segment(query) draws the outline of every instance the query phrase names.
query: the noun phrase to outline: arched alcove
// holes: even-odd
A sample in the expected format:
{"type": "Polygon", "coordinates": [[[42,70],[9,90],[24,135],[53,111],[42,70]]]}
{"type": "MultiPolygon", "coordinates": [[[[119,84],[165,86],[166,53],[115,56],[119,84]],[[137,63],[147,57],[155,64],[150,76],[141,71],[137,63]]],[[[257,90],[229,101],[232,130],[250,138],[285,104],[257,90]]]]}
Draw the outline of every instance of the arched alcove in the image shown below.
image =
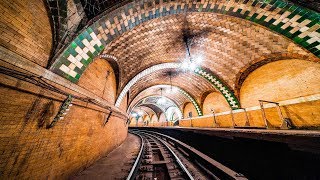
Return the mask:
{"type": "Polygon", "coordinates": [[[228,103],[225,99],[221,93],[217,92],[213,92],[209,94],[205,97],[205,98],[203,102],[203,111],[204,115],[212,114],[212,109],[214,113],[217,113],[226,111],[230,111],[230,107],[228,103]]]}
{"type": "Polygon", "coordinates": [[[186,103],[183,110],[183,116],[184,118],[195,117],[197,116],[197,112],[193,105],[191,104],[193,103],[188,102],[190,103],[186,103]]]}
{"type": "Polygon", "coordinates": [[[166,117],[164,113],[161,113],[159,117],[159,122],[166,122],[167,121],[166,117]]]}
{"type": "Polygon", "coordinates": [[[282,60],[269,63],[260,67],[248,75],[248,76],[243,83],[240,90],[240,100],[242,107],[258,106],[259,104],[258,100],[278,101],[287,100],[295,98],[302,97],[315,94],[320,93],[320,64],[313,62],[302,60],[294,59],[296,60],[282,60]]]}
{"type": "Polygon", "coordinates": [[[156,114],[153,114],[151,117],[151,122],[158,122],[158,118],[156,114]]]}

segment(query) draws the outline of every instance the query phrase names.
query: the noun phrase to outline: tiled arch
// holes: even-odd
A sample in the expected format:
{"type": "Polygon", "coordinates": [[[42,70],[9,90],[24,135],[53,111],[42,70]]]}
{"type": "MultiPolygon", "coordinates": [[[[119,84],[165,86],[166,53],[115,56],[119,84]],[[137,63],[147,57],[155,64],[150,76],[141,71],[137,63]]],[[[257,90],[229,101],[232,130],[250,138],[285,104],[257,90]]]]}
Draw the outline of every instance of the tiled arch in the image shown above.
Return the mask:
{"type": "Polygon", "coordinates": [[[167,109],[167,108],[172,107],[177,107],[179,110],[181,114],[180,115],[182,116],[181,110],[179,108],[177,104],[174,100],[169,98],[165,96],[153,95],[149,96],[148,96],[141,99],[135,104],[132,106],[131,110],[128,111],[129,113],[133,111],[137,106],[142,106],[146,104],[151,104],[155,106],[156,106],[161,109],[162,113],[164,113],[165,115],[165,113],[167,109]],[[170,105],[166,107],[162,107],[153,102],[148,102],[148,99],[161,98],[159,97],[163,97],[166,98],[170,105]],[[147,102],[145,102],[146,100],[147,102]]]}
{"type": "MultiPolygon", "coordinates": [[[[232,109],[237,109],[241,107],[237,98],[234,94],[229,88],[229,87],[224,84],[218,77],[214,75],[210,72],[200,67],[197,67],[192,71],[196,74],[204,78],[208,81],[218,90],[219,90],[226,99],[232,109]]],[[[146,69],[138,74],[126,84],[126,85],[120,93],[116,101],[115,106],[119,106],[122,100],[131,87],[141,78],[149,74],[162,69],[174,69],[181,68],[181,64],[179,63],[162,63],[164,64],[159,64],[146,69]]],[[[201,109],[197,104],[198,109],[197,110],[200,117],[202,114],[201,109]]],[[[194,102],[191,101],[193,104],[198,102],[194,101],[194,102]]],[[[185,94],[186,96],[189,94],[185,94]]],[[[184,91],[185,92],[180,92],[182,93],[186,92],[184,91]]]]}
{"type": "Polygon", "coordinates": [[[231,0],[221,1],[208,1],[192,2],[179,0],[165,2],[154,0],[146,0],[148,1],[131,2],[105,15],[81,32],[55,61],[51,68],[56,73],[68,79],[73,82],[77,82],[85,69],[99,53],[103,50],[105,46],[125,32],[140,24],[149,20],[169,15],[190,12],[206,12],[222,14],[233,16],[254,22],[291,39],[291,40],[305,48],[320,58],[320,17],[319,13],[310,10],[288,2],[281,0],[262,1],[258,0],[240,1],[231,0]]]}
{"type": "MultiPolygon", "coordinates": [[[[198,103],[195,99],[191,94],[187,92],[183,89],[177,86],[171,86],[176,89],[177,89],[178,93],[179,93],[188,99],[194,106],[197,111],[198,115],[201,116],[203,115],[202,111],[198,103]]],[[[134,103],[138,101],[141,99],[136,99],[140,97],[138,96],[144,92],[144,90],[143,91],[142,91],[134,97],[130,104],[129,105],[128,111],[132,106],[134,104],[136,104],[134,103]]],[[[146,88],[145,90],[148,90],[150,88],[155,87],[153,86],[146,88]]],[[[148,95],[144,97],[141,97],[142,99],[151,95],[148,95]]],[[[158,86],[160,85],[156,85],[154,86],[158,86]]],[[[179,109],[179,106],[178,107],[179,109]]]]}

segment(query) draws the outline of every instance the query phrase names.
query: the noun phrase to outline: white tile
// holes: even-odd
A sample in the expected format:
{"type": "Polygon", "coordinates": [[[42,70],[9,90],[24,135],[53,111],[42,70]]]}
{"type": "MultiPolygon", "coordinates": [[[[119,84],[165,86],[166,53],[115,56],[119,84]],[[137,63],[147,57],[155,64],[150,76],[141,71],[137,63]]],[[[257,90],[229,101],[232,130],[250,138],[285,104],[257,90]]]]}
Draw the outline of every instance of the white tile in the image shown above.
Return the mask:
{"type": "Polygon", "coordinates": [[[75,78],[77,74],[74,70],[70,70],[70,72],[68,74],[73,77],[75,78]]]}
{"type": "Polygon", "coordinates": [[[82,57],[79,53],[76,57],[77,61],[81,61],[82,57]]]}
{"type": "Polygon", "coordinates": [[[95,33],[93,32],[91,32],[90,35],[94,40],[97,39],[98,39],[95,33]]]}
{"type": "Polygon", "coordinates": [[[304,21],[299,24],[299,27],[303,27],[310,23],[311,21],[309,19],[305,19],[304,21]]]}
{"type": "Polygon", "coordinates": [[[81,54],[83,51],[78,45],[75,49],[75,51],[79,54],[81,54]]]}
{"type": "Polygon", "coordinates": [[[70,70],[66,65],[62,64],[59,68],[60,70],[68,74],[70,70]]]}
{"type": "Polygon", "coordinates": [[[88,40],[87,39],[84,39],[83,41],[82,39],[82,43],[86,46],[90,46],[90,44],[88,40]]]}
{"type": "Polygon", "coordinates": [[[291,23],[289,22],[287,22],[287,23],[280,27],[283,29],[285,29],[289,27],[291,23]]]}
{"type": "Polygon", "coordinates": [[[292,23],[297,21],[297,20],[301,18],[301,16],[299,15],[295,15],[291,20],[290,18],[290,22],[292,22],[292,23]]]}
{"type": "Polygon", "coordinates": [[[75,64],[78,68],[82,68],[83,64],[81,62],[77,61],[75,64]]]}
{"type": "Polygon", "coordinates": [[[290,31],[291,34],[293,34],[301,28],[298,27],[296,27],[291,30],[290,31]]]}
{"type": "Polygon", "coordinates": [[[301,28],[300,31],[303,32],[307,31],[309,28],[310,27],[305,26],[301,28]]]}
{"type": "Polygon", "coordinates": [[[93,41],[90,41],[91,46],[92,46],[96,45],[96,41],[95,40],[91,40],[93,41]]]}
{"type": "Polygon", "coordinates": [[[83,54],[79,54],[86,60],[90,59],[89,58],[89,56],[85,53],[81,53],[83,54]]]}
{"type": "Polygon", "coordinates": [[[73,63],[71,63],[68,67],[70,68],[68,69],[75,70],[73,69],[77,66],[73,63]]]}
{"type": "Polygon", "coordinates": [[[90,46],[88,47],[89,49],[92,53],[95,52],[95,48],[94,50],[93,46],[90,46]]]}
{"type": "Polygon", "coordinates": [[[307,40],[307,43],[311,44],[319,40],[319,38],[317,37],[312,37],[314,38],[309,38],[311,39],[307,40]]]}
{"type": "Polygon", "coordinates": [[[84,53],[86,54],[89,50],[86,46],[83,50],[84,53]]]}
{"type": "Polygon", "coordinates": [[[73,63],[77,61],[75,57],[73,55],[69,55],[69,57],[67,59],[71,62],[73,63]]]}

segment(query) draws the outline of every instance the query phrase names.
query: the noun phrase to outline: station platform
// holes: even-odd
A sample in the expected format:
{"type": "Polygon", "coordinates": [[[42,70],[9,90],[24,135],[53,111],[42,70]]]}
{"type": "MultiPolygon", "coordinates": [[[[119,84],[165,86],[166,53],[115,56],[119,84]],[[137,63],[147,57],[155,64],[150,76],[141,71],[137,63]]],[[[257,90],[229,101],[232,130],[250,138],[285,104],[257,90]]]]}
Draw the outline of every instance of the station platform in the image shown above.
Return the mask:
{"type": "Polygon", "coordinates": [[[121,145],[106,156],[100,159],[90,166],[70,179],[81,180],[89,180],[96,179],[94,180],[102,179],[106,180],[111,179],[109,180],[120,179],[126,179],[135,161],[135,159],[138,154],[140,149],[141,141],[139,137],[135,135],[128,133],[128,135],[122,145],[121,145]]]}
{"type": "Polygon", "coordinates": [[[276,142],[283,143],[287,144],[290,148],[298,150],[313,152],[320,154],[320,130],[287,130],[265,129],[247,129],[235,128],[237,129],[231,128],[204,128],[186,127],[182,127],[177,126],[173,127],[129,127],[134,128],[150,130],[154,130],[163,133],[173,133],[178,134],[183,132],[183,133],[213,136],[218,137],[230,139],[236,138],[240,138],[256,140],[262,140],[272,142],[276,142]]]}

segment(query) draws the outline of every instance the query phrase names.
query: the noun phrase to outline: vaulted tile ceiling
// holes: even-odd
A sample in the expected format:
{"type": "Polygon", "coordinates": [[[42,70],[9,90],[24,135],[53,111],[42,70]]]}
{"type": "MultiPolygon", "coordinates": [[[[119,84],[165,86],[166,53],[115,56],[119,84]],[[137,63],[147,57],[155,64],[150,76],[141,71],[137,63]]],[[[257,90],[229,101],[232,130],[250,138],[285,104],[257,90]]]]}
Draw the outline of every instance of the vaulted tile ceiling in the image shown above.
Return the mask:
{"type": "MultiPolygon", "coordinates": [[[[82,31],[76,33],[73,41],[68,44],[56,55],[51,67],[52,71],[76,83],[86,68],[100,54],[112,57],[119,66],[119,88],[117,94],[122,96],[128,91],[130,92],[129,101],[131,107],[144,98],[158,94],[160,88],[167,88],[171,84],[182,90],[169,94],[163,93],[181,107],[190,100],[197,107],[203,93],[215,91],[221,92],[227,100],[232,108],[240,108],[233,92],[237,95],[240,86],[246,76],[255,69],[268,62],[280,59],[290,59],[299,58],[319,62],[320,52],[320,14],[302,7],[304,6],[319,11],[318,2],[305,0],[301,1],[291,0],[303,6],[300,6],[283,0],[263,1],[258,0],[240,1],[236,0],[224,1],[163,1],[157,0],[137,1],[79,0],[75,0],[74,3],[82,20],[77,19],[78,29],[84,21],[88,24],[82,31]],[[199,58],[203,60],[199,66],[204,70],[197,73],[180,69],[161,69],[140,77],[141,72],[149,68],[165,63],[181,63],[189,60],[186,47],[186,41],[190,50],[190,54],[193,59],[199,58]],[[137,77],[135,82],[129,85],[127,84],[137,77]],[[81,14],[83,10],[85,15],[81,14]]],[[[60,19],[59,23],[65,22],[60,19]]]]}

